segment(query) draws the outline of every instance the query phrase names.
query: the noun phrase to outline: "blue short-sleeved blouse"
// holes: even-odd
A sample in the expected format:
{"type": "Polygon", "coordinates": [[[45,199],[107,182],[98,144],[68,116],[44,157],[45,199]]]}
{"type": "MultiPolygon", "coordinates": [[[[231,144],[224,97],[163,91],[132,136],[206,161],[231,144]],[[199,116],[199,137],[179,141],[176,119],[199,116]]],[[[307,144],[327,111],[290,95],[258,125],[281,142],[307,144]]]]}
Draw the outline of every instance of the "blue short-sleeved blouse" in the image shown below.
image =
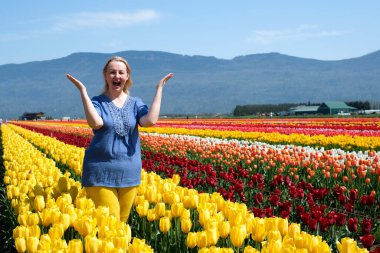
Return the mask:
{"type": "Polygon", "coordinates": [[[117,107],[106,95],[101,95],[91,98],[92,102],[96,110],[103,120],[103,126],[99,129],[94,131],[94,136],[88,148],[85,152],[82,176],[82,186],[129,187],[140,185],[142,164],[141,157],[140,142],[138,130],[138,123],[141,117],[148,113],[148,107],[144,104],[140,98],[128,96],[122,108],[117,107]]]}

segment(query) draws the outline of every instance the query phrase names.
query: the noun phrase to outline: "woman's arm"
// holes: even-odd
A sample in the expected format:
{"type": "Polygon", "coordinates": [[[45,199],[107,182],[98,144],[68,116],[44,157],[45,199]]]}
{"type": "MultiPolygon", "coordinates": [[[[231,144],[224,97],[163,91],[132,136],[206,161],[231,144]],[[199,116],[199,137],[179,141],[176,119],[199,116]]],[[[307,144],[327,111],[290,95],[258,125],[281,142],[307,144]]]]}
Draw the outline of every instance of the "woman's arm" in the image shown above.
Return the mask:
{"type": "Polygon", "coordinates": [[[140,119],[139,124],[144,127],[149,127],[155,125],[159,117],[162,95],[163,88],[168,80],[173,77],[173,73],[170,73],[160,80],[156,87],[156,93],[149,111],[147,114],[140,119]]]}
{"type": "Polygon", "coordinates": [[[102,119],[97,112],[91,100],[88,95],[86,88],[81,81],[80,81],[76,79],[72,76],[68,74],[66,74],[67,78],[77,87],[81,95],[82,102],[88,125],[93,129],[98,129],[102,127],[103,125],[103,121],[102,119]]]}

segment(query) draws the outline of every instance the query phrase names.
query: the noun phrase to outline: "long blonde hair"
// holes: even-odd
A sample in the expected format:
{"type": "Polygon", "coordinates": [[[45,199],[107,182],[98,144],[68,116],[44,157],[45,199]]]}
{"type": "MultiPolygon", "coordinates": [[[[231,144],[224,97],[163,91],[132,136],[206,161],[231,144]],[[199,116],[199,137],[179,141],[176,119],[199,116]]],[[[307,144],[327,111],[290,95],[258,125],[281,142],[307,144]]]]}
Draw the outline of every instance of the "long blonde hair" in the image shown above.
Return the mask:
{"type": "Polygon", "coordinates": [[[128,76],[128,80],[126,81],[126,85],[124,86],[123,91],[128,94],[129,94],[129,89],[131,88],[132,84],[131,73],[131,69],[127,61],[123,58],[119,56],[113,56],[107,61],[103,68],[103,72],[104,84],[102,91],[102,95],[106,93],[108,89],[108,85],[106,81],[106,75],[109,64],[114,61],[118,61],[124,63],[126,66],[128,76]]]}

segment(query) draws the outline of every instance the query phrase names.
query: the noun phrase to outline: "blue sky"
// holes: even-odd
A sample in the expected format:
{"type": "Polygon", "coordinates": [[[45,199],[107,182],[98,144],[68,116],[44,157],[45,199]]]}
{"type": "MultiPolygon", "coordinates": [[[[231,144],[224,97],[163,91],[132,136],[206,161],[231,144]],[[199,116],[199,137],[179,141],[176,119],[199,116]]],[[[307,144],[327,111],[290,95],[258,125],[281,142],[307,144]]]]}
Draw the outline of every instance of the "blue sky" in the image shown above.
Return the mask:
{"type": "Polygon", "coordinates": [[[0,6],[1,23],[0,28],[0,64],[19,63],[60,58],[76,52],[88,52],[111,53],[129,50],[156,50],[188,55],[201,55],[227,59],[242,55],[275,52],[300,57],[324,60],[337,60],[357,57],[380,50],[380,1],[374,0],[363,1],[345,0],[328,1],[324,0],[296,0],[278,1],[268,0],[264,1],[250,0],[233,1],[219,0],[194,0],[190,1],[170,0],[111,0],[107,1],[93,0],[69,0],[65,1],[37,0],[20,0],[18,1],[1,1],[0,6]]]}

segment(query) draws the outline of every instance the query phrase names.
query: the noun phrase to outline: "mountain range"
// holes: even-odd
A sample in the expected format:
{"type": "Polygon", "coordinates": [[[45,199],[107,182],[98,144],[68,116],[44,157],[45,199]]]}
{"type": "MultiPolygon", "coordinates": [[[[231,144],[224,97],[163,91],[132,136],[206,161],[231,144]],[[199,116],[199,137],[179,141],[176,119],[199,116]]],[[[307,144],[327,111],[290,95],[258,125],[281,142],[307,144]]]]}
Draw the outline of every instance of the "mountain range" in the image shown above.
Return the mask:
{"type": "Polygon", "coordinates": [[[126,58],[131,66],[133,84],[130,95],[141,97],[145,103],[150,104],[154,95],[156,83],[169,72],[173,72],[174,76],[165,86],[161,110],[161,115],[188,114],[221,114],[232,113],[236,105],[257,104],[268,104],[335,101],[380,101],[380,50],[357,58],[329,61],[301,58],[275,53],[254,54],[241,56],[230,59],[222,59],[206,56],[192,56],[156,51],[124,51],[110,54],[100,53],[75,53],[62,58],[18,64],[10,64],[0,65],[0,118],[18,118],[25,112],[43,112],[48,116],[59,118],[65,116],[82,119],[84,115],[79,93],[73,84],[67,80],[65,73],[69,73],[83,82],[86,86],[90,97],[97,95],[101,92],[103,84],[102,69],[106,61],[112,56],[117,55],[126,58]]]}

